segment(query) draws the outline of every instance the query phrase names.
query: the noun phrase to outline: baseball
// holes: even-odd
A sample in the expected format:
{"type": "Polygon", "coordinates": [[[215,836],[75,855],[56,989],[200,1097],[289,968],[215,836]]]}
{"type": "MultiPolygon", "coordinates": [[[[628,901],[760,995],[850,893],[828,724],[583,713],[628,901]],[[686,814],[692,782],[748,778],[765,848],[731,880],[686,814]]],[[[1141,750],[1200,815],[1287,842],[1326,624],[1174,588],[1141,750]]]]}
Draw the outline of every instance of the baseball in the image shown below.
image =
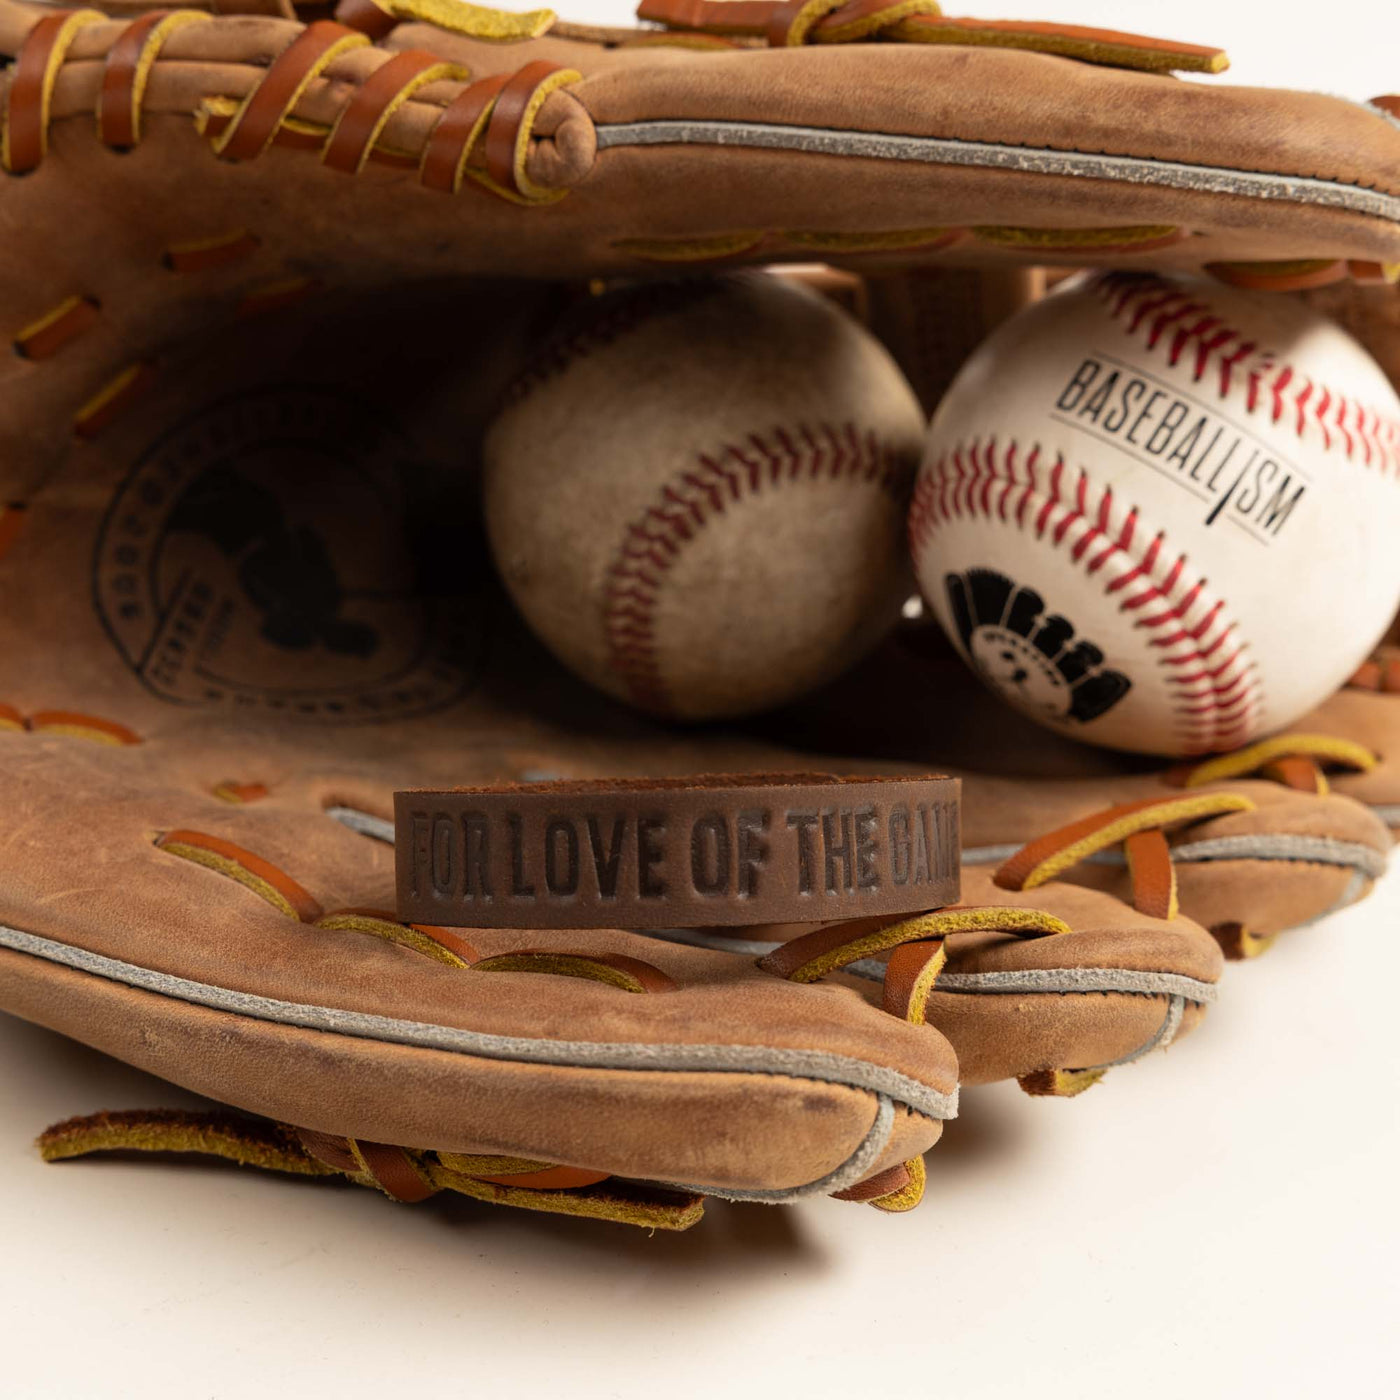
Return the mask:
{"type": "Polygon", "coordinates": [[[989,685],[1029,715],[1063,734],[1110,747],[1167,756],[1230,750],[1293,722],[1341,685],[1383,633],[1400,599],[1400,403],[1382,371],[1344,331],[1293,299],[1193,280],[1117,271],[1078,278],[999,328],[968,361],[934,415],[910,515],[910,541],[921,590],[949,636],[989,685]]]}
{"type": "Polygon", "coordinates": [[[570,668],[601,689],[652,713],[689,720],[734,716],[779,705],[832,677],[881,639],[913,587],[902,537],[926,427],[918,403],[885,349],[832,302],[785,279],[761,273],[641,286],[599,298],[549,345],[514,389],[486,437],[485,514],[493,555],[514,601],[535,631],[570,668]]]}

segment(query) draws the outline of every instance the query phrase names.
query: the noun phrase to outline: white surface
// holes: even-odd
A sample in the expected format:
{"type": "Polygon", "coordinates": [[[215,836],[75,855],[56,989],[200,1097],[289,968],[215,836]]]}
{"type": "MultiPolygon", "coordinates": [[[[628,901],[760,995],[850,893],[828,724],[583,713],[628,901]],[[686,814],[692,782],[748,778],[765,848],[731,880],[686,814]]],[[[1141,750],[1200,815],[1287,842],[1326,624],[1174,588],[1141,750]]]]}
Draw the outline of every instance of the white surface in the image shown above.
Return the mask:
{"type": "MultiPolygon", "coordinates": [[[[0,1017],[0,1249],[0,1393],[8,1400],[36,1397],[377,1397],[399,1394],[518,1398],[824,1396],[1367,1396],[1393,1392],[1400,1210],[1397,1200],[1395,988],[1400,981],[1400,878],[1363,906],[1288,939],[1257,964],[1229,969],[1222,1001],[1196,1035],[1069,1102],[1030,1100],[1009,1087],[967,1093],[962,1116],[930,1158],[930,1193],[919,1211],[900,1218],[833,1201],[775,1210],[714,1205],[698,1229],[675,1237],[460,1204],[397,1208],[376,1195],[226,1170],[92,1162],[44,1167],[29,1142],[49,1122],[102,1108],[188,1104],[189,1098],[57,1037],[0,1017]]],[[[1394,4],[1336,0],[1322,7],[1178,0],[1176,4],[1018,3],[969,6],[980,15],[1059,16],[1224,43],[1237,52],[1236,81],[1306,85],[1361,97],[1400,87],[1394,4]]],[[[621,20],[631,7],[592,0],[571,15],[621,20]]]]}

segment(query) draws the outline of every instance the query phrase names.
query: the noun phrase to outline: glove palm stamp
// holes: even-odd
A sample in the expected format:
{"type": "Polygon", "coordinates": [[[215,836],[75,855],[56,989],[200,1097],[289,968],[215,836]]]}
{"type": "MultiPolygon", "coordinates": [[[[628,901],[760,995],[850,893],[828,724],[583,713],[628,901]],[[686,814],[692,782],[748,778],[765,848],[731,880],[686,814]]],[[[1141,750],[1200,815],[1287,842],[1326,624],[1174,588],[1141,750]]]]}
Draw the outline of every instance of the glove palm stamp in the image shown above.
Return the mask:
{"type": "Polygon", "coordinates": [[[347,1174],[407,1199],[444,1187],[512,1204],[678,1227],[696,1219],[702,1193],[778,1200],[822,1190],[914,1202],[918,1161],[956,1105],[956,1060],[941,1035],[839,988],[836,996],[791,984],[729,955],[663,947],[618,929],[540,933],[410,927],[394,917],[393,849],[378,838],[396,788],[419,782],[519,781],[554,752],[606,773],[611,751],[632,748],[626,716],[563,680],[515,629],[491,587],[475,517],[474,428],[555,295],[441,284],[373,297],[329,297],[271,310],[234,331],[170,347],[140,413],[116,413],[101,434],[72,442],[11,521],[0,571],[6,653],[0,786],[28,874],[5,892],[0,1004],[220,1101],[297,1129],[137,1115],[66,1124],[43,1142],[50,1157],[115,1147],[212,1152],[291,1171],[347,1174]],[[443,339],[421,344],[441,373],[461,377],[453,393],[397,350],[433,314],[443,339]],[[501,327],[476,358],[453,345],[456,325],[474,319],[501,327]]]}

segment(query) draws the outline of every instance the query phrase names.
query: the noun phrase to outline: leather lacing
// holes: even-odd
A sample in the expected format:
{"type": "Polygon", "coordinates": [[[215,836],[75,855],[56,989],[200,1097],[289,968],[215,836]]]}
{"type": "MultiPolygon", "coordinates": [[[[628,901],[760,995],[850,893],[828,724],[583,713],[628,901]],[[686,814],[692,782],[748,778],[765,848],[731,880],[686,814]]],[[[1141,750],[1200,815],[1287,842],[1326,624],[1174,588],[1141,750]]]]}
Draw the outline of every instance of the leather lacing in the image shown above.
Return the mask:
{"type": "Polygon", "coordinates": [[[1364,746],[1354,741],[1330,735],[1303,733],[1285,733],[1177,770],[1170,779],[1186,788],[1249,777],[1265,778],[1300,791],[1321,795],[1330,792],[1327,769],[1361,773],[1373,771],[1378,765],[1378,757],[1364,746]]]}
{"type": "MultiPolygon", "coordinates": [[[[986,906],[951,906],[909,919],[876,918],[824,926],[783,943],[758,958],[759,968],[795,981],[810,982],[846,968],[863,979],[881,982],[883,1009],[917,1024],[926,1023],[929,996],[943,987],[939,980],[947,963],[946,939],[960,934],[999,933],[1027,939],[1072,934],[1072,926],[1047,911],[1028,906],[986,906]]],[[[1005,862],[995,881],[1004,888],[1022,890],[1042,885],[1074,861],[1122,840],[1132,844],[1139,912],[1166,919],[1175,917],[1175,875],[1158,827],[1252,807],[1247,799],[1213,796],[1178,801],[1175,811],[1149,810],[1162,804],[1137,804],[1076,823],[1022,849],[1005,862]]],[[[1185,1002],[1181,992],[1167,993],[1168,1012],[1161,1028],[1146,1044],[1107,1064],[1077,1067],[1043,1067],[1017,1076],[1022,1090],[1036,1096],[1070,1097],[1087,1090],[1113,1068],[1170,1043],[1180,1026],[1185,1002]]],[[[654,936],[702,947],[722,947],[739,931],[728,929],[688,933],[675,929],[654,936]]],[[[766,926],[750,929],[743,948],[761,948],[769,933],[766,926]]]]}
{"type": "Polygon", "coordinates": [[[558,1214],[606,1219],[657,1229],[683,1230],[697,1222],[704,1211],[702,1198],[630,1183],[621,1191],[608,1186],[606,1174],[523,1159],[450,1153],[421,1152],[225,1114],[148,1110],[77,1117],[48,1129],[37,1141],[42,1157],[52,1162],[109,1152],[138,1152],[206,1156],[272,1171],[311,1177],[337,1177],[381,1190],[400,1202],[415,1203],[445,1190],[486,1202],[558,1214]]]}
{"type": "MultiPolygon", "coordinates": [[[[866,920],[820,929],[785,943],[759,961],[759,967],[792,980],[810,981],[845,967],[888,953],[883,975],[882,1004],[887,1011],[918,1024],[924,1023],[928,999],[947,960],[945,939],[958,933],[991,932],[1023,937],[1056,936],[1072,932],[1069,924],[1045,911],[1025,906],[949,907],[906,921],[866,920]]],[[[1024,846],[1002,864],[993,878],[1000,888],[1021,892],[1043,885],[1073,865],[1115,845],[1124,846],[1131,875],[1134,906],[1141,914],[1166,921],[1178,914],[1176,874],[1165,833],[1175,826],[1255,807],[1248,798],[1225,792],[1160,801],[1154,800],[1126,804],[1075,822],[1024,846]]],[[[1022,1090],[1037,1096],[1072,1097],[1098,1082],[1110,1066],[1044,1068],[1018,1077],[1022,1090]]],[[[1169,1018],[1168,1035],[1176,1023],[1169,1018]]]]}
{"type": "MultiPolygon", "coordinates": [[[[554,203],[567,193],[532,181],[526,168],[535,121],[548,96],[580,78],[577,72],[543,60],[528,63],[513,74],[492,75],[471,84],[468,70],[424,51],[407,50],[391,55],[361,84],[352,87],[330,130],[297,119],[293,113],[304,92],[348,51],[372,44],[368,34],[329,19],[306,25],[241,101],[211,95],[200,104],[195,120],[218,155],[233,162],[254,159],[275,144],[314,149],[328,169],[356,174],[372,159],[416,167],[424,187],[456,194],[469,181],[510,202],[526,205],[554,203]],[[383,149],[379,142],[392,115],[422,89],[433,83],[466,84],[442,109],[419,155],[383,149]]],[[[75,39],[83,28],[109,19],[97,10],[62,10],[40,18],[18,48],[0,121],[0,168],[15,176],[35,171],[47,153],[54,86],[75,39]]],[[[114,150],[129,150],[142,140],[142,102],[152,70],[170,36],[182,27],[211,21],[211,15],[191,10],[152,11],[129,24],[105,55],[96,119],[98,139],[114,150]]]]}
{"type": "MultiPolygon", "coordinates": [[[[645,0],[638,17],[659,27],[634,31],[600,30],[561,23],[548,9],[516,14],[448,0],[340,0],[335,21],[319,20],[306,27],[242,102],[211,95],[196,110],[197,125],[227,160],[252,159],[274,145],[312,151],[331,169],[354,174],[373,162],[414,169],[426,188],[457,194],[468,181],[506,200],[527,206],[554,203],[568,193],[533,181],[526,170],[536,118],[547,97],[581,77],[544,60],[472,83],[443,108],[421,151],[390,150],[380,140],[394,112],[431,83],[468,83],[468,71],[424,51],[396,53],[352,92],[330,129],[295,117],[299,97],[344,54],[384,37],[401,22],[424,23],[478,40],[521,43],[544,34],[610,46],[669,45],[690,48],[895,41],[1023,50],[1147,72],[1219,72],[1229,63],[1221,50],[1112,31],[1045,23],[948,18],[929,0],[645,0]]],[[[691,264],[754,255],[770,238],[831,253],[939,249],[968,236],[1037,253],[1141,252],[1185,239],[1190,231],[1172,226],[1112,229],[1027,229],[991,226],[972,229],[900,229],[877,233],[749,230],[702,237],[619,239],[614,246],[639,260],[691,264]]],[[[36,169],[47,149],[54,84],[78,32],[109,17],[95,10],[66,10],[41,18],[19,48],[7,101],[0,108],[0,168],[16,176],[36,169]]],[[[98,137],[114,150],[129,150],[141,140],[142,102],[153,67],[171,33],[214,17],[201,10],[151,11],[131,23],[108,51],[97,106],[98,137]]],[[[1274,262],[1217,263],[1207,270],[1236,285],[1286,291],[1321,286],[1349,277],[1365,282],[1395,282],[1400,264],[1319,258],[1274,262]]],[[[42,358],[90,324],[98,308],[73,297],[54,311],[55,337],[41,324],[31,357],[42,358]]],[[[14,343],[22,355],[31,353],[23,333],[14,343]]],[[[1395,99],[1377,98],[1373,105],[1386,112],[1395,99]]]]}
{"type": "MultiPolygon", "coordinates": [[[[1360,773],[1373,772],[1383,759],[1362,744],[1333,735],[1302,732],[1278,735],[1234,751],[1179,768],[1170,775],[1171,781],[1188,788],[1223,780],[1256,777],[1269,779],[1300,791],[1324,795],[1330,791],[1327,770],[1360,773]]],[[[1400,694],[1400,652],[1384,647],[1367,660],[1349,678],[1344,688],[1379,694],[1400,694]]]]}
{"type": "Polygon", "coordinates": [[[45,710],[26,715],[13,706],[0,702],[0,731],[25,732],[40,734],[58,734],[116,746],[138,745],[142,742],[140,736],[126,726],[111,720],[85,713],[63,710],[45,710]]]}
{"type": "MultiPolygon", "coordinates": [[[[1151,799],[1115,806],[1062,827],[1022,847],[999,867],[993,878],[1001,888],[1019,891],[1033,888],[1081,862],[1121,845],[1129,873],[1133,905],[1141,912],[1159,918],[1174,918],[1178,910],[1177,875],[1167,831],[1218,816],[1255,810],[1255,804],[1243,794],[1216,792],[1170,799],[1151,799]]],[[[1177,779],[1189,782],[1204,769],[1200,782],[1212,782],[1225,774],[1209,765],[1236,761],[1240,770],[1227,776],[1255,773],[1302,787],[1302,769],[1292,766],[1306,757],[1310,764],[1323,754],[1337,762],[1336,741],[1314,736],[1284,736],[1186,770],[1177,779]]],[[[1277,934],[1258,934],[1240,923],[1230,922],[1210,927],[1226,958],[1240,960],[1256,957],[1272,946],[1277,934]]]]}
{"type": "Polygon", "coordinates": [[[1061,55],[1095,63],[1151,71],[1191,71],[1217,73],[1229,65],[1226,55],[1219,49],[1160,40],[1122,32],[1053,23],[962,19],[944,16],[935,0],[642,0],[637,18],[661,25],[674,32],[762,40],[772,47],[885,41],[1013,48],[1061,55]]]}
{"type": "Polygon", "coordinates": [[[1400,653],[1389,649],[1378,653],[1360,666],[1348,682],[1348,687],[1372,692],[1389,694],[1400,693],[1400,653]]]}
{"type": "Polygon", "coordinates": [[[1238,288],[1276,293],[1288,293],[1318,289],[1346,281],[1365,286],[1393,286],[1400,277],[1400,263],[1384,264],[1369,260],[1324,258],[1303,258],[1294,260],[1217,262],[1206,264],[1204,270],[1220,281],[1238,288]]]}
{"type": "Polygon", "coordinates": [[[1175,827],[1232,813],[1253,811],[1256,805],[1244,795],[1222,792],[1170,799],[1150,799],[1118,805],[1066,825],[1023,846],[997,869],[993,879],[999,887],[1017,892],[1036,888],[1097,853],[1122,845],[1130,874],[1133,907],[1147,916],[1168,921],[1178,915],[1177,878],[1166,833],[1175,827]]]}
{"type": "MultiPolygon", "coordinates": [[[[992,932],[1030,939],[1071,933],[1070,925],[1045,911],[1032,908],[1000,906],[951,906],[906,919],[872,918],[823,927],[785,942],[757,961],[760,968],[791,981],[811,982],[851,965],[888,954],[883,963],[866,964],[881,969],[882,1009],[914,1024],[926,1024],[927,1002],[947,961],[946,938],[958,934],[992,932]]],[[[1043,1070],[1020,1078],[1021,1087],[1032,1094],[1075,1095],[1101,1078],[1106,1069],[1043,1070]]],[[[906,1178],[899,1193],[872,1199],[871,1203],[885,1210],[906,1209],[917,1203],[925,1182],[921,1158],[904,1164],[906,1178]]],[[[843,1199],[868,1199],[854,1193],[874,1190],[874,1178],[849,1191],[836,1194],[843,1199]]],[[[897,1168],[882,1176],[897,1181],[897,1168]]]]}
{"type": "MultiPolygon", "coordinates": [[[[918,915],[849,921],[794,938],[760,961],[759,968],[783,979],[803,983],[814,982],[852,962],[884,951],[890,954],[884,979],[883,1006],[887,1012],[918,1026],[924,1024],[927,997],[945,960],[944,939],[952,932],[992,927],[1021,936],[1037,936],[1066,931],[1068,927],[1053,917],[1024,910],[947,908],[918,915]]],[[[352,911],[316,921],[319,927],[340,927],[376,934],[452,964],[477,970],[532,971],[589,977],[633,991],[673,991],[675,982],[650,964],[630,957],[573,954],[557,950],[528,950],[477,960],[456,934],[441,928],[410,925],[407,938],[391,915],[352,911]],[[425,939],[438,944],[437,950],[423,945],[425,939]]],[[[914,1158],[833,1195],[838,1199],[866,1202],[891,1214],[912,1209],[921,1201],[926,1181],[922,1158],[914,1158]]]]}
{"type": "Polygon", "coordinates": [[[663,45],[696,49],[750,47],[757,43],[777,47],[886,41],[1011,48],[1066,56],[1105,65],[1156,72],[1177,71],[1221,72],[1229,63],[1222,50],[1115,31],[1052,23],[963,19],[944,16],[936,0],[718,0],[644,0],[637,12],[638,19],[656,28],[623,29],[573,24],[558,19],[553,11],[504,12],[451,0],[340,0],[335,18],[379,41],[402,22],[425,23],[479,40],[513,43],[551,33],[557,38],[625,47],[663,45]]]}
{"type": "MultiPolygon", "coordinates": [[[[609,1173],[531,1160],[418,1150],[216,1114],[125,1113],[71,1120],[44,1133],[39,1146],[49,1160],[116,1150],[199,1153],[275,1170],[316,1175],[337,1174],[411,1204],[443,1191],[550,1212],[598,1216],[656,1228],[684,1228],[698,1218],[702,1200],[698,1195],[645,1187],[603,1188],[609,1173]]],[[[537,973],[588,979],[634,994],[664,994],[676,990],[675,980],[651,963],[624,955],[525,948],[485,958],[453,929],[404,922],[383,910],[351,908],[325,913],[316,899],[285,870],[224,838],[182,828],[160,835],[159,849],[235,880],[291,919],[320,929],[377,937],[456,969],[480,973],[537,973]]],[[[237,802],[264,795],[260,785],[223,784],[219,794],[237,802]]]]}

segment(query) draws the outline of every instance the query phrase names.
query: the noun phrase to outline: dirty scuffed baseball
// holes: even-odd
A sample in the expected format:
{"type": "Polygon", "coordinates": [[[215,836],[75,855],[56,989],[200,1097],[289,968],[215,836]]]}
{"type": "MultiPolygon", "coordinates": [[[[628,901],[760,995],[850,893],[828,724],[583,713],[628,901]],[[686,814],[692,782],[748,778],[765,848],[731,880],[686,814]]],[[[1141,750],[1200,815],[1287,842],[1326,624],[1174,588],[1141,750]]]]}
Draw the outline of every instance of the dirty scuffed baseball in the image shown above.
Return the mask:
{"type": "Polygon", "coordinates": [[[566,664],[592,684],[644,710],[686,721],[733,716],[774,707],[828,680],[879,641],[914,588],[904,540],[907,507],[922,448],[925,420],[888,352],[851,317],[823,297],[770,274],[642,285],[595,299],[546,346],[509,396],[486,441],[485,510],[493,555],[511,595],[534,630],[566,664]]]}

